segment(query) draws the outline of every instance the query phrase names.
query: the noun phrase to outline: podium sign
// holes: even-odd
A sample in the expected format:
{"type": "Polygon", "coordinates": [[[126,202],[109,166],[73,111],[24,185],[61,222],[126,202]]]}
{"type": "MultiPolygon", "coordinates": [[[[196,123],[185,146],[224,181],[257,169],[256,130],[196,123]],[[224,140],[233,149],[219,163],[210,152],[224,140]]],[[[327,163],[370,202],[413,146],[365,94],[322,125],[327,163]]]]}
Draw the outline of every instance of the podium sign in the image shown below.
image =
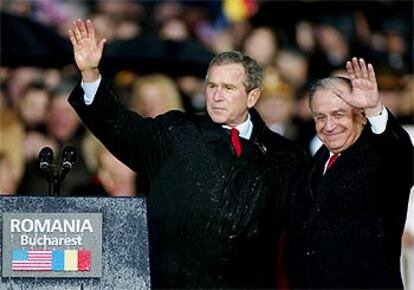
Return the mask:
{"type": "Polygon", "coordinates": [[[81,213],[77,214],[49,213],[3,213],[3,262],[2,277],[102,277],[102,213],[81,213]]]}
{"type": "Polygon", "coordinates": [[[146,202],[144,198],[116,197],[62,197],[40,196],[0,196],[0,235],[1,249],[0,253],[1,269],[0,289],[46,289],[50,290],[73,289],[150,289],[148,241],[146,213],[146,202]]]}

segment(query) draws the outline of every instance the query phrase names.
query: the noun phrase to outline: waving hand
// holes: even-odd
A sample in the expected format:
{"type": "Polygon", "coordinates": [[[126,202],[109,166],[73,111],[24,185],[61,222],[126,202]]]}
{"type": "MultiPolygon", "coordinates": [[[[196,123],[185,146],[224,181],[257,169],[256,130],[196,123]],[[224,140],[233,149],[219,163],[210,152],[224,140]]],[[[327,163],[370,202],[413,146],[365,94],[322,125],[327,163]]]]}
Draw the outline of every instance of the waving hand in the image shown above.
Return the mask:
{"type": "Polygon", "coordinates": [[[96,37],[92,21],[88,19],[85,23],[83,20],[79,19],[72,23],[72,28],[69,32],[69,36],[73,47],[76,64],[81,72],[84,81],[88,82],[95,81],[99,76],[99,71],[98,69],[99,63],[102,57],[103,49],[106,39],[101,39],[98,44],[96,37]]]}
{"type": "Polygon", "coordinates": [[[370,64],[367,65],[362,57],[358,60],[355,56],[351,61],[347,61],[346,66],[347,72],[352,83],[352,89],[351,93],[346,93],[335,89],[335,93],[350,105],[363,110],[369,116],[379,115],[382,109],[382,105],[379,98],[378,87],[373,66],[370,64]]]}

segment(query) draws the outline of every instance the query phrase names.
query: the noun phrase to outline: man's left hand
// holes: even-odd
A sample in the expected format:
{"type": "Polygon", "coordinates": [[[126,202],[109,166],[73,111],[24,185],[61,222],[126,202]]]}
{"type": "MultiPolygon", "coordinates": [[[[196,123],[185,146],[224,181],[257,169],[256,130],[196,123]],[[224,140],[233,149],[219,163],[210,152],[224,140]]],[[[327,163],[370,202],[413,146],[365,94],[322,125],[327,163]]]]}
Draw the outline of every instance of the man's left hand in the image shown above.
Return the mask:
{"type": "Polygon", "coordinates": [[[376,116],[380,114],[382,110],[382,105],[379,98],[378,86],[377,83],[374,69],[371,64],[366,64],[363,58],[357,59],[355,56],[351,61],[347,61],[346,66],[347,72],[352,83],[352,90],[350,94],[344,92],[339,90],[334,90],[334,93],[337,95],[350,105],[363,110],[367,116],[376,116]]]}

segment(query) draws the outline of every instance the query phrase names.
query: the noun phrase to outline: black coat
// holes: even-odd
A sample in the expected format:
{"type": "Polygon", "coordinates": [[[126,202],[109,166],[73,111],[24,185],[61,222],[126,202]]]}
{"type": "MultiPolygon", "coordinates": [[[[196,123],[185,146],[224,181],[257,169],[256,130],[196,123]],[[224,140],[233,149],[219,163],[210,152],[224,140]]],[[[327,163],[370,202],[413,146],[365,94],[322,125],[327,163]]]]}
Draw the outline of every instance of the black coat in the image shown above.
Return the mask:
{"type": "Polygon", "coordinates": [[[413,183],[413,148],[408,135],[396,121],[390,113],[385,133],[378,135],[373,134],[369,125],[365,127],[359,139],[341,155],[329,170],[322,177],[323,167],[329,156],[329,150],[324,146],[318,151],[300,181],[297,189],[292,196],[291,220],[288,240],[290,273],[295,288],[306,289],[317,289],[321,288],[336,289],[402,289],[400,266],[401,238],[405,222],[410,189],[413,183]]]}
{"type": "Polygon", "coordinates": [[[114,155],[132,169],[141,173],[145,173],[151,184],[148,201],[151,277],[152,287],[173,288],[274,288],[276,284],[276,255],[279,235],[284,209],[295,171],[303,156],[293,143],[268,129],[254,109],[250,113],[254,127],[251,140],[242,139],[243,153],[238,159],[231,146],[229,132],[213,122],[208,116],[193,116],[177,111],[173,111],[153,119],[144,119],[134,112],[125,110],[116,100],[105,84],[101,83],[93,104],[89,106],[83,105],[83,92],[79,85],[74,90],[69,99],[84,123],[114,155]]]}

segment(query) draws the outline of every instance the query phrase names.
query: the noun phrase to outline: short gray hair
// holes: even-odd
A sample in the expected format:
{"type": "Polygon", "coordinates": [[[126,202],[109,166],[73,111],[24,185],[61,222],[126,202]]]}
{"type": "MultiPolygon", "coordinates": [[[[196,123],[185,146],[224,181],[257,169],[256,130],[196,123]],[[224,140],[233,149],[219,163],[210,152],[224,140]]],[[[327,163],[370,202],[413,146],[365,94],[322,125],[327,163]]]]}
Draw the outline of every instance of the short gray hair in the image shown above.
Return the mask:
{"type": "Polygon", "coordinates": [[[309,108],[311,108],[311,106],[313,98],[317,91],[321,90],[330,89],[334,89],[336,85],[340,84],[344,84],[345,85],[351,90],[352,90],[352,84],[350,79],[349,78],[334,76],[333,77],[329,77],[321,79],[316,80],[314,83],[312,83],[308,92],[309,98],[309,108]]]}
{"type": "Polygon", "coordinates": [[[212,66],[218,65],[235,64],[240,64],[244,67],[245,71],[245,77],[243,83],[246,89],[247,93],[251,91],[256,88],[261,89],[262,86],[263,74],[262,68],[260,66],[255,60],[248,56],[240,52],[236,51],[230,51],[226,52],[223,52],[215,56],[210,62],[208,67],[207,74],[206,78],[208,79],[208,75],[212,66]]]}

